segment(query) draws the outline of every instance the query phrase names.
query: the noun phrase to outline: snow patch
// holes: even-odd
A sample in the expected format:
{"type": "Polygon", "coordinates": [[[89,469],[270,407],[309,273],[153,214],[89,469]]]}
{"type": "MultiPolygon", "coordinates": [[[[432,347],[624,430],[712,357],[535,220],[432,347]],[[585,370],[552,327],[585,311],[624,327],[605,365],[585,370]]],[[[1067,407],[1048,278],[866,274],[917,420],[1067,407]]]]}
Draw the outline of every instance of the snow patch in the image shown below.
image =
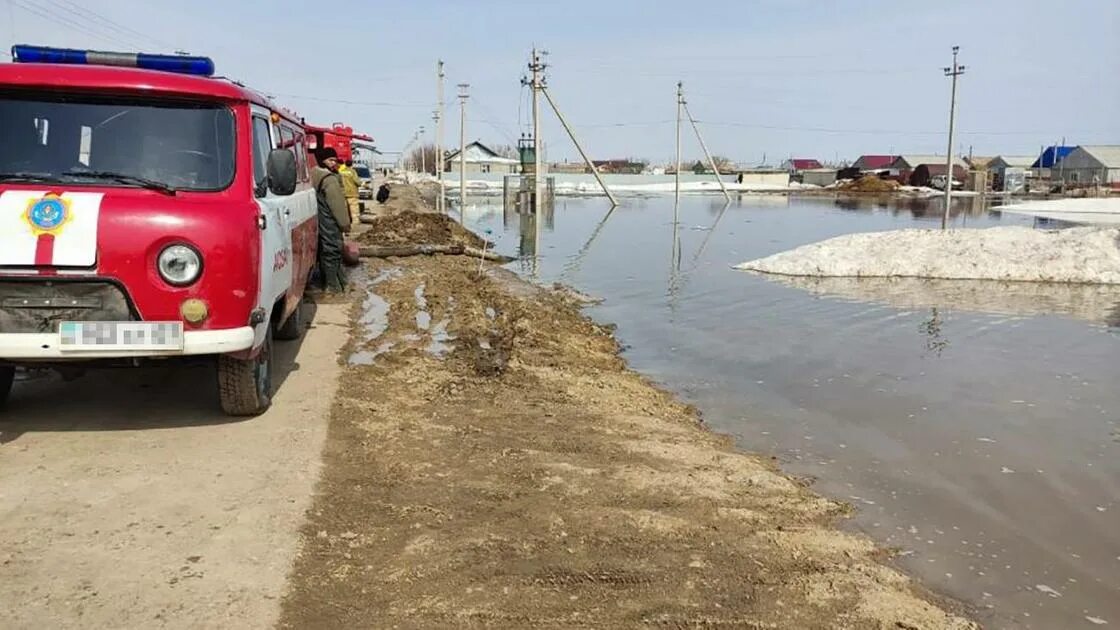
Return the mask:
{"type": "Polygon", "coordinates": [[[1040,230],[1018,226],[1005,226],[986,229],[959,229],[951,230],[913,229],[846,235],[737,265],[736,269],[791,276],[832,277],[907,277],[964,280],[990,280],[1040,282],[1120,284],[1120,228],[1075,228],[1063,230],[1040,230]]]}

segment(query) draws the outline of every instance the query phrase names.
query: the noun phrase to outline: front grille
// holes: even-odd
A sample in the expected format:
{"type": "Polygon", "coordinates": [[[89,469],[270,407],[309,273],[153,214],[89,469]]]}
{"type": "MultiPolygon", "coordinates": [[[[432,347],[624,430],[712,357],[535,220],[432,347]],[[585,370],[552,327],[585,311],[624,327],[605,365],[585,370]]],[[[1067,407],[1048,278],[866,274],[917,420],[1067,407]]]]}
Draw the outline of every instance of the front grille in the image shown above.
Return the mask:
{"type": "Polygon", "coordinates": [[[57,332],[61,321],[130,321],[136,319],[125,295],[116,285],[108,282],[39,280],[30,282],[0,281],[0,333],[44,333],[57,332]]]}

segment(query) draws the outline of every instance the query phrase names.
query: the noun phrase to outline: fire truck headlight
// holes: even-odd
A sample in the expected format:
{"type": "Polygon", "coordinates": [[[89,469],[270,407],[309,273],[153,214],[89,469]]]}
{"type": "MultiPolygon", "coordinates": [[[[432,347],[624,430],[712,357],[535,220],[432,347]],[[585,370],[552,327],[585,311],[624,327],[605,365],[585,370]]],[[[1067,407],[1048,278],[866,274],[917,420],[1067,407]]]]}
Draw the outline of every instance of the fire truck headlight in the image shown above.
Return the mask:
{"type": "Polygon", "coordinates": [[[160,254],[157,261],[158,270],[162,278],[170,284],[177,286],[186,286],[196,281],[200,275],[202,268],[202,261],[200,255],[192,248],[186,245],[176,244],[164,248],[160,254]]]}

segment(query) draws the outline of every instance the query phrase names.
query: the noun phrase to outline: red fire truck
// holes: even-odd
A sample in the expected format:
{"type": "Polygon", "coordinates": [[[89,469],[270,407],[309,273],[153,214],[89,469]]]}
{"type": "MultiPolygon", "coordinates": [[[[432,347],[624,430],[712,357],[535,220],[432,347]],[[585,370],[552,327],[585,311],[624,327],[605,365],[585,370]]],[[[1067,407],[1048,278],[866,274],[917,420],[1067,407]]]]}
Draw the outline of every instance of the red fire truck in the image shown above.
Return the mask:
{"type": "Polygon", "coordinates": [[[213,77],[213,63],[208,58],[97,52],[16,45],[12,50],[14,63],[0,64],[0,400],[8,398],[16,367],[67,367],[106,364],[138,364],[146,360],[203,355],[216,357],[220,406],[231,415],[255,415],[269,408],[272,392],[272,339],[296,339],[303,330],[300,305],[317,250],[316,198],[309,177],[307,132],[299,119],[243,85],[213,77]]]}
{"type": "Polygon", "coordinates": [[[321,127],[305,124],[308,141],[308,149],[312,151],[320,147],[327,147],[335,149],[341,162],[345,162],[353,159],[353,142],[358,141],[372,142],[373,138],[367,135],[354,133],[353,128],[336,121],[331,127],[321,127]]]}

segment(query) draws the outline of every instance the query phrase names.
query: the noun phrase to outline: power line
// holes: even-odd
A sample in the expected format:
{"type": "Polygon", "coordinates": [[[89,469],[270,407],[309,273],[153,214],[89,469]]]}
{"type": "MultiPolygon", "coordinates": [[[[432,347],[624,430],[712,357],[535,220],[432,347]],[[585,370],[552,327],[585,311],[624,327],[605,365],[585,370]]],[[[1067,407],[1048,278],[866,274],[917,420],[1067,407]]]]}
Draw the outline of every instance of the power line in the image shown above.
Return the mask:
{"type": "Polygon", "coordinates": [[[52,5],[59,9],[84,20],[90,20],[99,23],[113,32],[129,38],[140,38],[163,48],[173,49],[174,46],[153,37],[112,20],[98,13],[80,6],[68,0],[46,0],[52,5]]]}
{"type": "Polygon", "coordinates": [[[352,105],[374,107],[416,108],[422,108],[426,109],[430,107],[430,103],[400,103],[369,101],[363,101],[340,99],[335,99],[284,93],[268,92],[274,96],[294,99],[352,105]]]}
{"type": "Polygon", "coordinates": [[[106,42],[123,45],[130,48],[138,48],[132,43],[113,36],[92,30],[85,25],[59,14],[48,8],[25,4],[18,0],[9,0],[9,3],[28,12],[66,27],[71,28],[106,42]]]}
{"type": "MultiPolygon", "coordinates": [[[[788,131],[805,131],[823,133],[852,134],[886,134],[909,135],[933,135],[940,136],[945,134],[945,130],[931,131],[897,130],[879,129],[841,129],[812,127],[778,126],[731,122],[703,121],[698,120],[697,123],[718,126],[788,131]]],[[[1044,135],[1049,132],[1035,131],[967,131],[961,135],[983,136],[1044,135]]],[[[1088,132],[1074,132],[1078,133],[1090,133],[1088,132]]]]}

